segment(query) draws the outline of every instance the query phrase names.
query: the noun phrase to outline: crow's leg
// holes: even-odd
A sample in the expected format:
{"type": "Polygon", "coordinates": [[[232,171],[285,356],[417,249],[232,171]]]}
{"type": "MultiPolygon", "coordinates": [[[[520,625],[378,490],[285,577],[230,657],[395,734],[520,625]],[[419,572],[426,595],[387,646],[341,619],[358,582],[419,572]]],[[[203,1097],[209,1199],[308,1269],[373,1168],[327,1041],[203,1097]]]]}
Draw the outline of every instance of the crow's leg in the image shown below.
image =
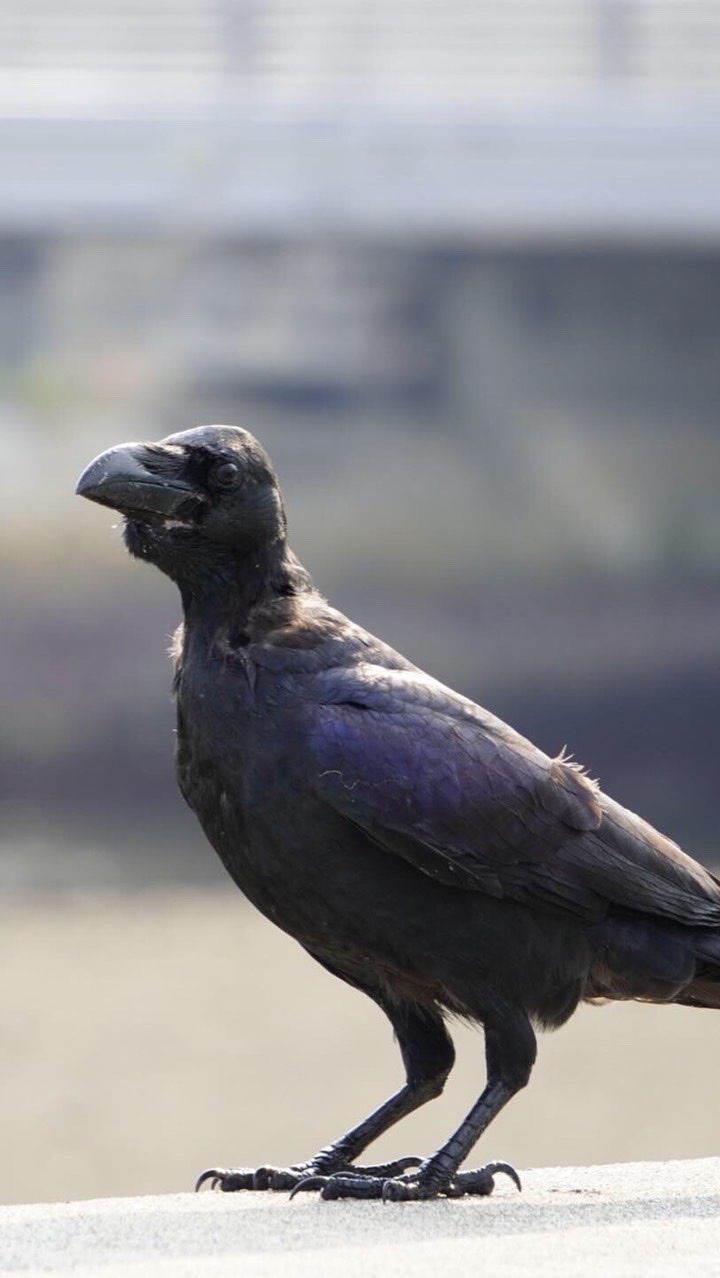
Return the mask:
{"type": "Polygon", "coordinates": [[[346,1172],[355,1179],[368,1178],[381,1184],[422,1163],[420,1157],[407,1157],[388,1164],[369,1167],[355,1167],[352,1162],[367,1146],[401,1119],[441,1093],[454,1061],[454,1048],[441,1017],[433,1010],[407,1004],[388,1006],[374,993],[374,998],[387,1014],[394,1028],[406,1071],[406,1084],[363,1121],[306,1163],[285,1168],[262,1167],[255,1169],[210,1169],[202,1173],[196,1184],[197,1189],[207,1180],[214,1187],[228,1192],[243,1189],[264,1189],[289,1190],[310,1179],[314,1184],[319,1177],[324,1185],[336,1173],[346,1172]]]}
{"type": "Polygon", "coordinates": [[[487,1084],[479,1099],[459,1127],[445,1144],[414,1171],[397,1176],[383,1177],[381,1173],[368,1178],[342,1172],[329,1177],[315,1174],[299,1184],[298,1190],[320,1188],[322,1198],[380,1198],[387,1200],[429,1199],[437,1196],[458,1197],[466,1194],[489,1195],[494,1187],[493,1176],[499,1172],[507,1173],[520,1189],[519,1176],[509,1164],[492,1162],[479,1170],[460,1172],[458,1168],[494,1118],[515,1093],[527,1084],[536,1055],[535,1037],[525,1012],[507,1008],[496,1009],[484,1018],[486,1044],[487,1084]]]}

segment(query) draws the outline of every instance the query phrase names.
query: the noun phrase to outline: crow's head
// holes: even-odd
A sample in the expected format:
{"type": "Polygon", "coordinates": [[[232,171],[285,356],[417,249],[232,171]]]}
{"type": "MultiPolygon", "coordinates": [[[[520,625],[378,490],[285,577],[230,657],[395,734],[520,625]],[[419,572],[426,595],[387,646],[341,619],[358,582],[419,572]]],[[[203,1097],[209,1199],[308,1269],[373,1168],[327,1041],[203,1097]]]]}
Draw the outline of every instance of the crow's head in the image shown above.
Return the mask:
{"type": "Polygon", "coordinates": [[[213,425],[176,433],[156,443],[133,443],[116,446],[96,458],[81,475],[76,493],[120,512],[125,518],[125,540],[131,554],[155,564],[181,585],[231,562],[238,562],[285,541],[285,521],[282,500],[273,468],[265,451],[250,433],[238,427],[213,425]]]}

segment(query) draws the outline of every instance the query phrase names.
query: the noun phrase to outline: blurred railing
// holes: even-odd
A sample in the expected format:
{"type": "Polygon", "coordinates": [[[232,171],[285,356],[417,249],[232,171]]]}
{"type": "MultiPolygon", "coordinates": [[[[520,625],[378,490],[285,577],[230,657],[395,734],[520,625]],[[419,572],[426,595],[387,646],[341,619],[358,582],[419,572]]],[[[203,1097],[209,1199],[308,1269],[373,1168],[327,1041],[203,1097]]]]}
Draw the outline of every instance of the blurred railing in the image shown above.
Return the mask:
{"type": "Polygon", "coordinates": [[[333,226],[345,232],[460,235],[491,242],[561,237],[720,241],[720,0],[307,0],[64,0],[0,0],[0,227],[33,232],[85,226],[183,226],[190,230],[299,234],[333,226]]]}
{"type": "Polygon", "coordinates": [[[0,61],[5,97],[10,91],[74,96],[86,89],[139,91],[144,99],[194,98],[235,87],[281,96],[417,97],[464,102],[486,97],[570,92],[621,85],[653,93],[720,90],[720,2],[714,0],[301,0],[66,0],[5,0],[0,7],[0,61]]]}

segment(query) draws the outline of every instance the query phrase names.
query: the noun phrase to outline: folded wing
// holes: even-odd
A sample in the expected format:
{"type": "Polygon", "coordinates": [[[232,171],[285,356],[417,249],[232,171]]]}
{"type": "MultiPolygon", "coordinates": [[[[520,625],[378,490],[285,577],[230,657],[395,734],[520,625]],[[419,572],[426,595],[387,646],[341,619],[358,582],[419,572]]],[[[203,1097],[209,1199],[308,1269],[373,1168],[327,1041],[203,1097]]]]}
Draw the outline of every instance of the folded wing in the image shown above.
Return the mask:
{"type": "Polygon", "coordinates": [[[606,797],[578,767],[562,757],[550,758],[500,720],[420,672],[363,666],[325,671],[319,678],[310,734],[312,785],[317,795],[365,831],[375,844],[445,884],[598,919],[613,905],[705,926],[720,924],[720,887],[716,879],[650,826],[606,797]]]}

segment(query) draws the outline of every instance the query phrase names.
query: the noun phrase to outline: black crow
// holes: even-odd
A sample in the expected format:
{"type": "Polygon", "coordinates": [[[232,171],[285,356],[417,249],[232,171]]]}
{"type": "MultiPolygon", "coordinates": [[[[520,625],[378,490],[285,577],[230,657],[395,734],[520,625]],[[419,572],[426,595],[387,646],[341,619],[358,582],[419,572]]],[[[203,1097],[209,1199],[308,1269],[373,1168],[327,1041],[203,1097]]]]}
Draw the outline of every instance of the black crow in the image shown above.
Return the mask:
{"type": "Polygon", "coordinates": [[[319,1188],[323,1197],[411,1199],[491,1193],[495,1172],[518,1176],[506,1163],[463,1172],[459,1168],[497,1112],[528,1082],[536,1053],[535,1030],[563,1025],[582,1000],[622,998],[720,1008],[720,881],[644,821],[611,800],[566,756],[551,758],[488,712],[430,677],[326,603],[288,546],[282,497],[270,460],[254,437],[238,427],[205,426],[152,443],[121,444],[95,459],[79,480],[78,493],[125,515],[125,540],[130,553],[162,569],[179,587],[185,619],[176,636],[177,772],[181,791],[235,882],[252,902],[328,970],[373,999],[393,1024],[406,1072],[406,1084],[366,1119],[301,1166],[247,1170],[212,1169],[199,1177],[224,1190],[319,1188]],[[449,1141],[429,1157],[374,1167],[358,1167],[354,1161],[375,1138],[442,1090],[455,1056],[444,1018],[450,1013],[474,1021],[484,1029],[488,1084],[449,1141]]]}

